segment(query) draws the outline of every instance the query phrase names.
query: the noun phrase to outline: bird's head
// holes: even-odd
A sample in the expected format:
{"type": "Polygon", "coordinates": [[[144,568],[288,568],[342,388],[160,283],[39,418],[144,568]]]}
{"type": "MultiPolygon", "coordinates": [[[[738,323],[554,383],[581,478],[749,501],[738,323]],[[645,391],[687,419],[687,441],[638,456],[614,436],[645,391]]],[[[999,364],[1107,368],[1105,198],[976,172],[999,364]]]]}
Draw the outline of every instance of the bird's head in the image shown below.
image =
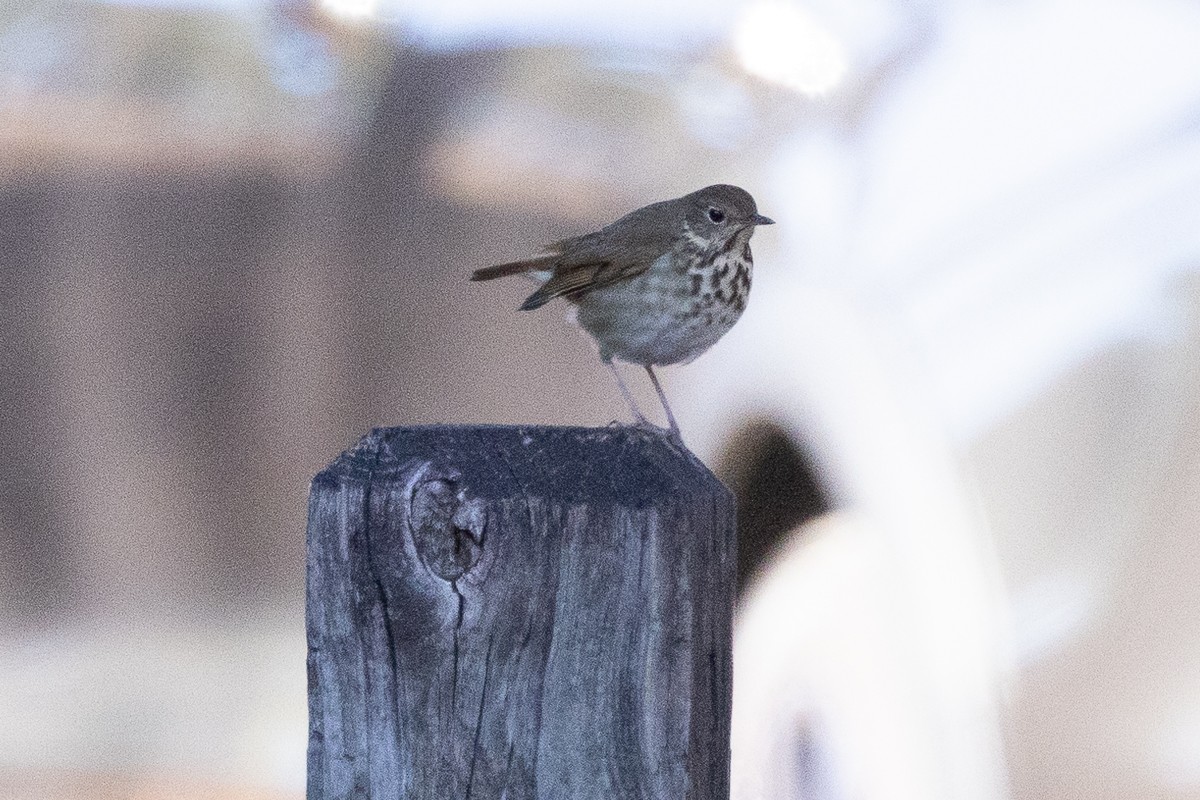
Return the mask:
{"type": "Polygon", "coordinates": [[[736,186],[724,184],[718,184],[703,188],[682,198],[686,203],[686,223],[693,234],[708,241],[724,241],[745,230],[747,237],[756,226],[774,224],[773,220],[758,213],[755,201],[747,191],[736,186]]]}

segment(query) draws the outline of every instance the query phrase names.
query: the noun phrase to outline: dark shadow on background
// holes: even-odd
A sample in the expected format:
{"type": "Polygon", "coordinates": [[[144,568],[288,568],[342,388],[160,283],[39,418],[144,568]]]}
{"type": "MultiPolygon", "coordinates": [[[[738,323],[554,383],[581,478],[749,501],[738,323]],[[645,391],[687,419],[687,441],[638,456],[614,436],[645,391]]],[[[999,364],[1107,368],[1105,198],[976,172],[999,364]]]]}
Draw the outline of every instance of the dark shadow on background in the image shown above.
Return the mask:
{"type": "Polygon", "coordinates": [[[753,577],[778,548],[789,532],[805,522],[831,510],[833,503],[819,481],[813,458],[779,426],[767,420],[754,420],[745,425],[728,441],[717,459],[716,473],[734,493],[737,505],[738,545],[737,582],[739,597],[753,577]]]}

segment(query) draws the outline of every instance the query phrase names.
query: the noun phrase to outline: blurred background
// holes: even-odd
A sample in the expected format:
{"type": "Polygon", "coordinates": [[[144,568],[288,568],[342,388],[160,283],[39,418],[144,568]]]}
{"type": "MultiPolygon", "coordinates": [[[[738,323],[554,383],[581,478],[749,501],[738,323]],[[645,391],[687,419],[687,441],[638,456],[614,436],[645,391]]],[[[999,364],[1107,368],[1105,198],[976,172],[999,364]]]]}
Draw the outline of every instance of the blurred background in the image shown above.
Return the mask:
{"type": "MultiPolygon", "coordinates": [[[[699,0],[686,3],[440,0],[13,0],[0,4],[0,724],[0,796],[7,798],[301,798],[306,742],[303,538],[308,478],[372,426],[439,422],[603,425],[628,413],[587,339],[563,323],[562,308],[518,315],[525,283],[468,284],[470,270],[600,226],[635,207],[721,181],[746,186],[778,225],[758,232],[752,301],[736,329],[694,365],[662,371],[688,443],[737,492],[741,513],[734,736],[734,800],[1200,798],[1200,4],[1183,0],[699,0]]],[[[630,374],[649,410],[653,392],[630,374]]]]}

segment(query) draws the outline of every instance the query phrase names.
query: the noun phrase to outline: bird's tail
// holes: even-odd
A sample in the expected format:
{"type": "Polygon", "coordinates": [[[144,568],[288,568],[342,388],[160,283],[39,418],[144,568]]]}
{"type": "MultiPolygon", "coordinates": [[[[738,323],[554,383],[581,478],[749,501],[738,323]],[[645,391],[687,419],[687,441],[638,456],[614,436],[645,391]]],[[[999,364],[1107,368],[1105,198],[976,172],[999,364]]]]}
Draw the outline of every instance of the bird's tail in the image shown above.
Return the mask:
{"type": "Polygon", "coordinates": [[[492,266],[475,270],[471,277],[471,281],[485,281],[522,273],[542,271],[552,269],[555,261],[560,257],[558,253],[553,253],[526,259],[492,266]]]}

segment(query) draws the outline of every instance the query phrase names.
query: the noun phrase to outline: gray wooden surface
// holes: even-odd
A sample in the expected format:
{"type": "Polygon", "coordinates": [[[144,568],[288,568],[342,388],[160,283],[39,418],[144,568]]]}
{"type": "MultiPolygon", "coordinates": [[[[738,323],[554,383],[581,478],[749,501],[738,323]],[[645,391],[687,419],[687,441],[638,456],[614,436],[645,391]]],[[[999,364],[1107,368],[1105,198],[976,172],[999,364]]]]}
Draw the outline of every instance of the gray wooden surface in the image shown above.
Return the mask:
{"type": "Polygon", "coordinates": [[[728,800],[731,622],[734,574],[734,510],[730,494],[696,459],[659,438],[631,428],[440,427],[376,429],[313,479],[308,536],[309,798],[624,800],[728,800]]]}

